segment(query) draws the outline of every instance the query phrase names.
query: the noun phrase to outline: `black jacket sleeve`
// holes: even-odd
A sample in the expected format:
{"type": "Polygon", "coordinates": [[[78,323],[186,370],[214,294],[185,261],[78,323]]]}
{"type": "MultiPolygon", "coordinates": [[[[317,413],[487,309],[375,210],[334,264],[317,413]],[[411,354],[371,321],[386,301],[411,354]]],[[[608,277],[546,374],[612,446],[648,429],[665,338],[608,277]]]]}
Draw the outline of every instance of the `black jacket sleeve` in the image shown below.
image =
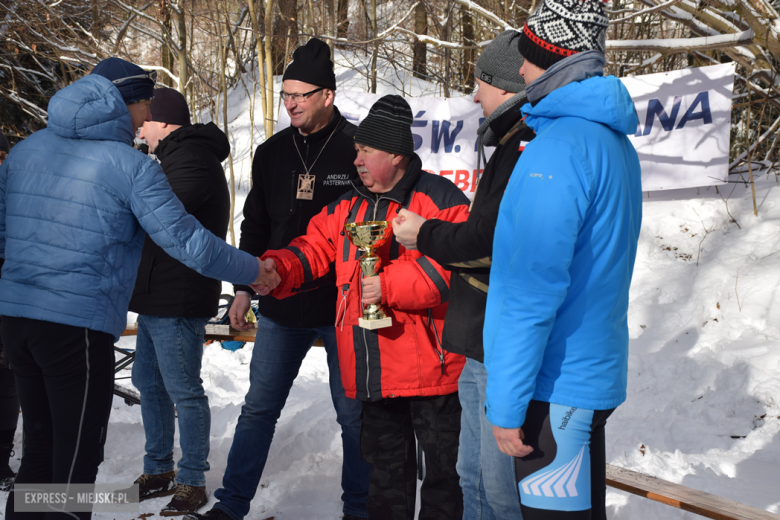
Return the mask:
{"type": "Polygon", "coordinates": [[[454,223],[433,219],[424,223],[419,232],[417,240],[417,247],[422,254],[431,258],[442,264],[450,264],[477,260],[492,255],[493,238],[498,212],[498,205],[496,205],[495,210],[490,214],[473,217],[462,223],[454,223]]]}
{"type": "MultiPolygon", "coordinates": [[[[421,226],[417,240],[418,250],[423,254],[432,258],[442,265],[449,265],[467,262],[474,262],[492,256],[493,238],[501,201],[509,180],[520,155],[519,145],[523,141],[530,141],[534,136],[533,131],[523,125],[519,131],[512,134],[504,144],[498,147],[485,169],[476,191],[471,211],[467,221],[462,223],[453,223],[436,220],[429,220],[421,226]]],[[[489,267],[489,261],[483,264],[475,267],[489,267]]]]}
{"type": "Polygon", "coordinates": [[[462,223],[454,223],[437,220],[429,220],[421,226],[417,240],[418,250],[423,254],[432,258],[441,264],[452,264],[479,260],[492,255],[493,239],[501,200],[518,155],[518,153],[502,153],[484,174],[477,188],[474,203],[467,221],[462,223]]]}

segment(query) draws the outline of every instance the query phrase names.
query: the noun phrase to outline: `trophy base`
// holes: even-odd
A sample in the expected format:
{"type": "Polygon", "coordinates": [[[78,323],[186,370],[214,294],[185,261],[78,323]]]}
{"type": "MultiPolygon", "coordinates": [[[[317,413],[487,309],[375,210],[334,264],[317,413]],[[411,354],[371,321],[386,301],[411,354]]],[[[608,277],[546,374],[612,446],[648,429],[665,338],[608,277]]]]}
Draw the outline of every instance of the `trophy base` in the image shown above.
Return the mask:
{"type": "Polygon", "coordinates": [[[388,317],[384,317],[386,318],[367,320],[368,319],[359,318],[359,326],[365,329],[372,330],[389,327],[392,326],[392,318],[388,317]]]}

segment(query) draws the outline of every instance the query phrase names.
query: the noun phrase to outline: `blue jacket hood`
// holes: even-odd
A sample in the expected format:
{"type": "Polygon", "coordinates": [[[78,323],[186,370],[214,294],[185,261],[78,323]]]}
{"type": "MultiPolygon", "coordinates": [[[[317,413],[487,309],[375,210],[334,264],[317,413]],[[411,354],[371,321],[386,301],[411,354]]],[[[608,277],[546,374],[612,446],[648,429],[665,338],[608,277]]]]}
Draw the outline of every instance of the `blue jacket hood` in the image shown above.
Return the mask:
{"type": "Polygon", "coordinates": [[[604,77],[596,76],[580,82],[574,82],[552,91],[534,106],[529,103],[522,107],[522,112],[527,115],[526,123],[539,134],[539,124],[544,125],[539,119],[555,119],[563,117],[576,117],[603,124],[616,131],[626,135],[634,134],[637,128],[638,120],[634,104],[627,90],[620,80],[613,76],[604,77]]]}
{"type": "Polygon", "coordinates": [[[49,104],[48,128],[61,137],[71,139],[118,141],[129,145],[133,143],[134,135],[130,113],[118,89],[107,79],[101,76],[88,75],[59,91],[54,95],[49,104]]]}

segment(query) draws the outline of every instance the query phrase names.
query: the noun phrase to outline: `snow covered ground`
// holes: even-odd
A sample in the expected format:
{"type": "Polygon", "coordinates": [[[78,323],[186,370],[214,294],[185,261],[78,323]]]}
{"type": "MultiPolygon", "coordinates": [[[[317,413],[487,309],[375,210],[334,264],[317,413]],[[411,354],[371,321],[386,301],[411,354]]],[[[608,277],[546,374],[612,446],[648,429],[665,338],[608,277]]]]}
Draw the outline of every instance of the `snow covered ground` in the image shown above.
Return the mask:
{"type": "MultiPolygon", "coordinates": [[[[607,424],[607,456],[608,462],[780,514],[780,293],[780,187],[774,178],[761,177],[755,186],[759,215],[754,217],[750,189],[734,184],[716,188],[652,193],[644,200],[644,216],[629,309],[630,347],[628,398],[607,424]]],[[[250,514],[251,519],[312,520],[340,519],[340,438],[328,390],[324,350],[314,347],[305,361],[277,427],[268,462],[250,514]]],[[[211,492],[220,486],[235,425],[248,384],[250,345],[234,353],[213,345],[206,347],[202,374],[212,409],[211,451],[207,485],[211,492]]],[[[140,410],[115,397],[103,463],[98,476],[99,483],[129,483],[141,473],[144,438],[140,410]]],[[[236,234],[248,184],[249,164],[248,99],[241,84],[228,101],[237,178],[242,180],[237,196],[236,234]]],[[[608,517],[623,520],[692,519],[701,517],[618,491],[608,490],[608,517]]],[[[392,79],[390,71],[380,90],[390,93],[393,83],[410,95],[437,95],[426,84],[392,79]]],[[[365,91],[366,79],[341,65],[337,70],[340,87],[365,91]]],[[[158,513],[168,499],[164,498],[141,503],[141,514],[158,513]]],[[[96,519],[135,518],[105,513],[93,515],[96,519]]],[[[21,452],[21,427],[16,436],[17,453],[21,452]]],[[[135,340],[126,337],[119,344],[131,347],[135,340]]],[[[11,466],[18,467],[18,454],[11,466]]],[[[263,136],[254,134],[256,144],[263,136]]]]}

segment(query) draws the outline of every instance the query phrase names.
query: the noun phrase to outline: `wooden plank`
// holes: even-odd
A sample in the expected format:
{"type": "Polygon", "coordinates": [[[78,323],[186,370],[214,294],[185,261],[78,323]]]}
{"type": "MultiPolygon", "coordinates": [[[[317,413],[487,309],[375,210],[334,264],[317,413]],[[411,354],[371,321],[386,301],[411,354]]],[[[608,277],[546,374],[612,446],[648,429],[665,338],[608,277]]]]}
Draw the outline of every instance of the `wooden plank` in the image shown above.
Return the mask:
{"type": "MultiPolygon", "coordinates": [[[[255,339],[255,330],[251,329],[247,331],[241,331],[231,328],[230,329],[230,333],[225,335],[221,334],[206,334],[206,340],[223,341],[237,341],[254,343],[255,339]]],[[[128,324],[121,336],[133,336],[137,335],[137,324],[128,324]]],[[[315,346],[323,347],[324,345],[322,338],[318,338],[314,343],[315,346]]]]}
{"type": "Polygon", "coordinates": [[[630,470],[607,464],[607,485],[637,495],[715,520],[780,520],[780,515],[687,487],[630,470]]]}

